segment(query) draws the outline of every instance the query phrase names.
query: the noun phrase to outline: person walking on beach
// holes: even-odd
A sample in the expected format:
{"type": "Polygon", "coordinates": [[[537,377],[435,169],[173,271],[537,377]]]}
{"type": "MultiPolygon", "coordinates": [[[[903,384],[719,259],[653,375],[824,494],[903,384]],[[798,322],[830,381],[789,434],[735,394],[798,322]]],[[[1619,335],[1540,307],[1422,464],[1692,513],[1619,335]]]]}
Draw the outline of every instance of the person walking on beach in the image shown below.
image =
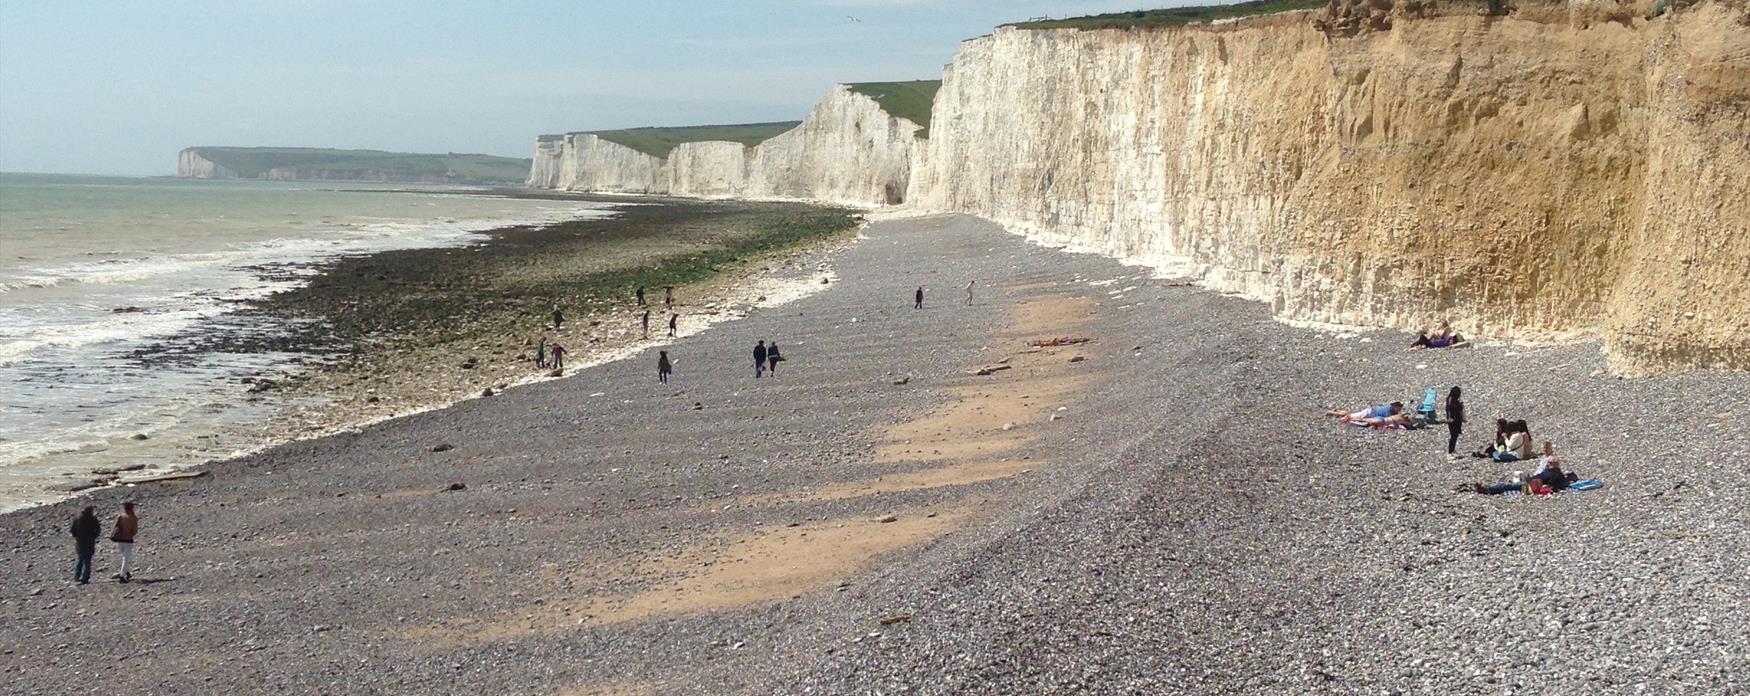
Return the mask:
{"type": "Polygon", "coordinates": [[[562,326],[563,320],[564,318],[559,304],[555,303],[553,306],[552,319],[553,317],[553,328],[558,331],[562,326]]]}
{"type": "Polygon", "coordinates": [[[547,363],[547,356],[546,337],[544,334],[539,341],[537,349],[536,360],[538,368],[545,368],[547,363]]]}
{"type": "Polygon", "coordinates": [[[636,302],[638,306],[646,306],[646,290],[644,286],[638,286],[636,289],[636,302]]]}
{"type": "Polygon", "coordinates": [[[976,281],[970,279],[965,289],[966,294],[965,303],[966,306],[971,306],[973,303],[973,288],[976,281]]]}
{"type": "Polygon", "coordinates": [[[101,523],[95,512],[95,506],[87,505],[71,526],[70,532],[75,541],[77,558],[73,577],[81,584],[89,584],[93,559],[101,532],[101,523]]]}
{"type": "Polygon", "coordinates": [[[663,384],[667,384],[673,371],[672,363],[666,351],[659,351],[658,367],[659,383],[663,384]]]}
{"type": "Polygon", "coordinates": [[[641,323],[642,335],[644,339],[648,339],[649,335],[649,330],[650,312],[646,310],[641,313],[641,323]]]}
{"type": "Polygon", "coordinates": [[[1446,402],[1446,415],[1449,433],[1449,439],[1447,452],[1449,458],[1456,458],[1456,444],[1462,432],[1462,427],[1465,421],[1465,408],[1461,399],[1462,391],[1460,387],[1454,385],[1450,390],[1446,402]]]}
{"type": "Polygon", "coordinates": [[[664,286],[664,301],[666,306],[672,307],[674,303],[674,299],[673,286],[664,286]]]}
{"type": "Polygon", "coordinates": [[[768,350],[763,340],[759,340],[753,350],[753,354],[756,380],[762,376],[768,356],[768,350]]]}
{"type": "Polygon", "coordinates": [[[555,343],[552,347],[551,352],[552,356],[551,365],[556,371],[563,371],[564,367],[564,356],[566,352],[562,345],[555,343]]]}
{"type": "Polygon", "coordinates": [[[920,285],[916,289],[914,297],[914,309],[922,309],[924,301],[924,287],[920,285]]]}
{"type": "Polygon", "coordinates": [[[768,372],[775,378],[777,364],[785,359],[780,353],[778,344],[774,342],[768,345],[767,354],[767,358],[768,372]]]}
{"type": "Polygon", "coordinates": [[[130,582],[135,540],[138,530],[138,520],[133,502],[123,502],[123,510],[114,523],[111,539],[116,545],[120,561],[119,572],[114,576],[124,583],[130,582]]]}
{"type": "Polygon", "coordinates": [[[677,337],[677,330],[678,314],[672,312],[668,321],[668,337],[677,337]]]}

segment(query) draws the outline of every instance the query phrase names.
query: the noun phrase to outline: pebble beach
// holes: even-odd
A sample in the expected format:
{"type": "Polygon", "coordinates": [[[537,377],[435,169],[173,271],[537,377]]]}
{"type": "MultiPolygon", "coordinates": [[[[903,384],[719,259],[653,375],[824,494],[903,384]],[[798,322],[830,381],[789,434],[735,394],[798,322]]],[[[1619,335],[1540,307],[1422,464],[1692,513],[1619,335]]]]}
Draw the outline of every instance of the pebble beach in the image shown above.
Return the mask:
{"type": "Polygon", "coordinates": [[[1199,289],[1107,258],[1040,247],[975,217],[937,216],[877,220],[853,243],[809,250],[794,265],[834,273],[819,291],[570,375],[205,466],[201,477],[88,491],[78,500],[0,514],[0,692],[32,695],[101,689],[122,693],[936,694],[965,693],[1739,693],[1750,691],[1750,426],[1750,375],[1703,371],[1631,380],[1609,375],[1597,344],[1531,347],[1482,342],[1468,349],[1410,352],[1400,332],[1323,332],[1274,322],[1263,304],[1199,289]],[[1547,496],[1482,496],[1453,489],[1529,467],[1445,456],[1445,427],[1406,431],[1348,429],[1319,414],[1419,396],[1463,385],[1472,423],[1460,448],[1483,446],[1495,417],[1525,419],[1595,491],[1547,496]],[[137,502],[142,522],[133,583],[112,582],[113,549],[100,548],[93,585],[74,585],[68,525],[84,503],[108,521],[123,499],[137,502]],[[775,375],[754,380],[749,352],[757,339],[781,344],[786,360],[775,375]],[[675,358],[675,379],[657,383],[656,350],[675,358]],[[1087,337],[1087,342],[1036,349],[1033,340],[1087,337]]]}

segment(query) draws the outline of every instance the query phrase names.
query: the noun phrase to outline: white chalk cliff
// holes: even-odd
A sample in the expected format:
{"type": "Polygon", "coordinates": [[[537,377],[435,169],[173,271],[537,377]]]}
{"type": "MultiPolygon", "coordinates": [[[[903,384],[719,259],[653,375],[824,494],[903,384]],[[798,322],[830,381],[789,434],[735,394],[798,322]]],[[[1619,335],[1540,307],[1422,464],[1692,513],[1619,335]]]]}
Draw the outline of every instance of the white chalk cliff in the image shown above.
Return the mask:
{"type": "Polygon", "coordinates": [[[1413,329],[1447,318],[1472,335],[1532,340],[1601,338],[1614,368],[1629,373],[1688,368],[1750,369],[1750,11],[1743,0],[1584,2],[1530,6],[1494,18],[1421,0],[1334,0],[1327,9],[1176,28],[1000,30],[962,44],[933,100],[928,139],[913,136],[919,124],[884,113],[872,99],[840,86],[791,131],[749,149],[733,143],[688,143],[663,160],[581,133],[538,143],[530,184],[570,190],[809,200],[975,214],[1029,235],[1171,269],[1212,288],[1259,297],[1285,320],[1413,329]]]}
{"type": "Polygon", "coordinates": [[[919,124],[886,113],[875,100],[841,85],[834,88],[797,127],[751,147],[731,142],[693,142],[680,144],[666,157],[655,157],[584,132],[538,139],[528,182],[530,186],[576,191],[796,200],[859,206],[876,206],[903,203],[919,124]]]}
{"type": "Polygon", "coordinates": [[[1614,367],[1630,373],[1682,367],[1750,368],[1750,28],[1743,2],[1705,1],[1649,20],[1644,8],[1606,17],[1557,7],[1502,17],[1413,17],[1409,8],[1358,8],[1372,29],[1334,25],[1329,15],[1289,14],[1205,28],[1094,31],[1004,29],[962,45],[936,95],[929,134],[912,167],[910,202],[925,210],[972,213],[1039,237],[1178,270],[1213,288],[1259,297],[1286,319],[1413,329],[1447,316],[1467,332],[1521,339],[1603,337],[1614,367]]]}

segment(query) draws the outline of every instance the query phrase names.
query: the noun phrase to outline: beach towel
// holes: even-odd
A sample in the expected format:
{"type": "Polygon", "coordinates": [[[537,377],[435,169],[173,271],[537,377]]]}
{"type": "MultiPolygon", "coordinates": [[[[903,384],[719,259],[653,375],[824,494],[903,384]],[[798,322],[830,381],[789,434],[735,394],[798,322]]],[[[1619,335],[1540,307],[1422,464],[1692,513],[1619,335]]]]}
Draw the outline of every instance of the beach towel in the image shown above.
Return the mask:
{"type": "Polygon", "coordinates": [[[1602,487],[1602,482],[1597,479],[1589,479],[1578,481],[1568,486],[1567,490],[1574,492],[1582,492],[1596,489],[1602,487]]]}

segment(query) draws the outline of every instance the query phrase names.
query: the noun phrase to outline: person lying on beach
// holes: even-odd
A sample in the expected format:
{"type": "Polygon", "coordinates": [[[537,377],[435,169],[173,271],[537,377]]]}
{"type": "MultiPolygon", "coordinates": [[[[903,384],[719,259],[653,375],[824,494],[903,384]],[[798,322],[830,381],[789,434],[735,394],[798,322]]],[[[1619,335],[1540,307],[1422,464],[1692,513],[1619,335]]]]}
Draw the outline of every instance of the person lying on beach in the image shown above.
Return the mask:
{"type": "Polygon", "coordinates": [[[1329,417],[1337,417],[1341,423],[1348,424],[1383,425],[1393,424],[1393,421],[1402,422],[1407,422],[1407,416],[1403,414],[1403,402],[1393,402],[1389,404],[1377,406],[1352,412],[1333,410],[1328,411],[1324,414],[1329,417]]]}
{"type": "Polygon", "coordinates": [[[1458,347],[1466,343],[1465,339],[1454,331],[1447,321],[1442,320],[1438,326],[1431,332],[1419,334],[1418,339],[1412,343],[1411,349],[1458,347]]]}
{"type": "Polygon", "coordinates": [[[1546,441],[1542,447],[1542,456],[1539,461],[1539,467],[1529,476],[1522,480],[1517,479],[1505,482],[1493,484],[1476,483],[1471,487],[1474,492],[1485,495],[1497,495],[1515,491],[1541,495],[1557,492],[1565,489],[1578,477],[1564,470],[1551,442],[1546,441]]]}

